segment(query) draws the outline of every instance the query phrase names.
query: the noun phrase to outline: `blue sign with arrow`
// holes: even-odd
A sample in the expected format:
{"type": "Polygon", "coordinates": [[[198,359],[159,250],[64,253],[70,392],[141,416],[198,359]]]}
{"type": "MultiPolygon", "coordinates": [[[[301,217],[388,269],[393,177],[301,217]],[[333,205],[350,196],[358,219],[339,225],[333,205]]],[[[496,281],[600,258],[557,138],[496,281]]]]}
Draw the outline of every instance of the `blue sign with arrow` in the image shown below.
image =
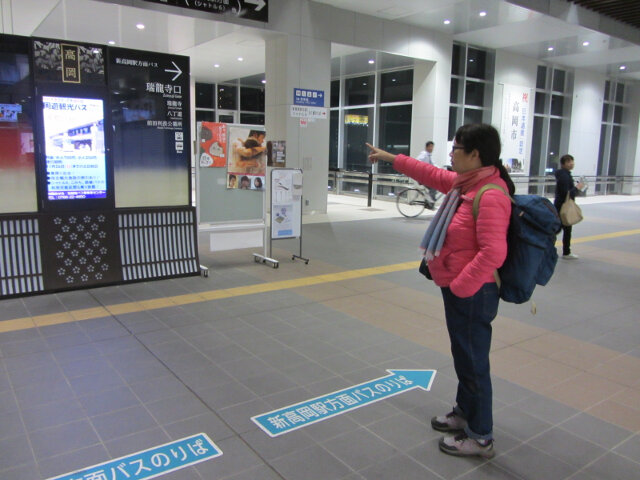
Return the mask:
{"type": "Polygon", "coordinates": [[[222,455],[222,451],[213,443],[205,433],[195,435],[126,456],[74,472],[49,479],[51,480],[148,480],[222,455]]]}
{"type": "Polygon", "coordinates": [[[431,388],[436,372],[435,370],[386,370],[391,374],[358,385],[260,415],[252,417],[252,421],[270,436],[275,437],[312,424],[394,396],[416,388],[427,391],[431,388]]]}

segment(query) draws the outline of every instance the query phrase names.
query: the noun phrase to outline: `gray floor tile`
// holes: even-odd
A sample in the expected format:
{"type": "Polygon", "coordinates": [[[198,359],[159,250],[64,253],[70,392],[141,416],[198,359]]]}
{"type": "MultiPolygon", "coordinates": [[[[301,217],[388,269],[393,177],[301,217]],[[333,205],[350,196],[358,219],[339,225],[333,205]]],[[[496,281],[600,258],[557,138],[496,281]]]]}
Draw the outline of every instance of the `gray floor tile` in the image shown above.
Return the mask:
{"type": "Polygon", "coordinates": [[[36,368],[47,367],[55,362],[52,352],[48,351],[38,352],[17,357],[9,357],[4,359],[3,362],[8,373],[19,372],[36,368]]]}
{"type": "Polygon", "coordinates": [[[210,412],[210,409],[199,399],[190,393],[173,397],[169,397],[152,402],[147,403],[144,405],[160,425],[163,425],[190,418],[210,412]]]}
{"type": "Polygon", "coordinates": [[[612,448],[631,436],[631,432],[594,417],[585,413],[581,413],[558,425],[563,429],[567,430],[577,436],[608,449],[612,448]]]}
{"type": "Polygon", "coordinates": [[[47,351],[51,348],[43,338],[38,337],[27,340],[11,342],[6,342],[1,345],[3,357],[21,356],[27,354],[47,351]]]}
{"type": "Polygon", "coordinates": [[[55,401],[74,397],[74,392],[65,380],[64,382],[44,382],[39,385],[34,385],[14,390],[20,408],[24,409],[46,404],[55,401]]]}
{"type": "Polygon", "coordinates": [[[228,477],[225,477],[225,480],[282,480],[282,477],[269,467],[265,465],[262,465],[255,467],[237,474],[238,475],[232,475],[228,477]]]}
{"type": "Polygon", "coordinates": [[[564,480],[576,470],[572,466],[546,454],[543,452],[528,445],[522,445],[492,460],[497,466],[509,472],[527,479],[528,480],[564,480]]]}
{"type": "Polygon", "coordinates": [[[327,441],[322,444],[324,448],[355,471],[361,470],[366,468],[398,453],[398,450],[371,431],[363,428],[361,428],[339,436],[327,441]]]}
{"type": "Polygon", "coordinates": [[[614,478],[610,475],[614,474],[616,478],[625,479],[640,478],[640,463],[635,462],[625,457],[612,453],[607,453],[585,469],[586,473],[600,479],[614,478]]]}
{"type": "Polygon", "coordinates": [[[368,425],[367,428],[376,434],[381,438],[399,450],[405,452],[418,446],[427,440],[441,437],[439,433],[434,431],[428,426],[405,413],[399,413],[368,425]]]}
{"type": "Polygon", "coordinates": [[[251,417],[271,411],[270,405],[261,398],[256,398],[241,404],[232,406],[220,410],[216,412],[227,425],[238,434],[242,434],[254,430],[258,428],[256,424],[251,420],[251,417]]]}
{"type": "Polygon", "coordinates": [[[523,411],[548,423],[555,424],[563,422],[579,413],[579,411],[573,408],[556,401],[537,394],[532,395],[516,403],[513,406],[523,411]]]}
{"type": "Polygon", "coordinates": [[[86,411],[88,416],[96,416],[138,405],[140,404],[138,397],[133,393],[129,387],[125,386],[121,386],[113,389],[94,394],[92,393],[78,397],[78,400],[86,411]]]}
{"type": "Polygon", "coordinates": [[[205,433],[215,442],[221,439],[227,438],[235,434],[223,421],[216,413],[209,412],[207,413],[165,425],[164,428],[169,434],[173,440],[175,440],[200,433],[205,433]]]}
{"type": "Polygon", "coordinates": [[[46,337],[46,343],[50,349],[54,350],[76,345],[81,345],[89,343],[91,340],[90,336],[83,332],[79,331],[78,332],[68,333],[70,334],[52,336],[46,337]]]}
{"type": "Polygon", "coordinates": [[[41,478],[40,473],[35,462],[33,463],[24,465],[0,471],[0,477],[4,480],[18,480],[33,479],[37,479],[41,478]]]}
{"type": "Polygon", "coordinates": [[[129,384],[129,388],[140,398],[143,403],[183,394],[188,392],[188,390],[181,381],[174,376],[175,375],[168,375],[158,376],[147,380],[143,380],[129,384]]]}
{"type": "Polygon", "coordinates": [[[407,455],[430,470],[447,479],[451,479],[465,474],[476,468],[487,461],[476,457],[469,458],[465,457],[457,457],[446,455],[439,450],[438,443],[443,434],[439,434],[414,448],[407,451],[407,455]]]}
{"type": "Polygon", "coordinates": [[[231,382],[198,392],[199,397],[212,409],[216,411],[220,409],[240,404],[252,400],[256,398],[256,394],[245,386],[237,382],[231,382]]]}
{"type": "Polygon", "coordinates": [[[522,480],[525,478],[506,471],[491,463],[483,464],[477,468],[458,478],[458,480],[522,480]]]}
{"type": "Polygon", "coordinates": [[[101,392],[125,385],[125,381],[121,377],[112,367],[96,373],[68,379],[71,386],[77,396],[82,396],[92,392],[101,392]]]}
{"type": "Polygon", "coordinates": [[[567,432],[559,428],[554,428],[543,433],[530,441],[530,445],[564,462],[579,468],[583,467],[605,453],[605,449],[567,432]]]}
{"type": "MultiPolygon", "coordinates": [[[[22,415],[26,429],[31,432],[42,429],[61,425],[86,418],[85,412],[79,402],[72,398],[54,402],[28,409],[22,409],[22,415]]],[[[0,427],[0,431],[4,430],[0,427]]]]}
{"type": "Polygon", "coordinates": [[[241,436],[245,442],[265,460],[270,461],[309,447],[316,444],[304,431],[304,429],[299,429],[277,437],[271,437],[261,429],[255,429],[245,433],[241,436]]]}
{"type": "Polygon", "coordinates": [[[406,480],[439,480],[443,477],[440,477],[426,467],[420,464],[413,459],[405,455],[397,455],[395,456],[359,472],[358,472],[365,480],[385,480],[395,478],[406,480]]]}
{"type": "Polygon", "coordinates": [[[173,440],[159,427],[135,433],[106,442],[105,443],[106,448],[112,458],[117,458],[129,455],[168,443],[173,440]]]}
{"type": "Polygon", "coordinates": [[[101,415],[90,418],[91,422],[104,442],[136,433],[157,427],[158,425],[151,415],[141,406],[134,406],[119,411],[101,415]]]}
{"type": "Polygon", "coordinates": [[[0,440],[22,436],[26,433],[24,428],[23,423],[19,415],[14,412],[0,414],[0,440]]]}
{"type": "Polygon", "coordinates": [[[50,478],[83,469],[110,460],[109,456],[104,446],[100,444],[96,444],[52,457],[44,459],[38,461],[39,468],[43,475],[43,478],[50,478]]]}
{"type": "Polygon", "coordinates": [[[73,422],[58,426],[36,431],[29,434],[30,441],[38,462],[41,462],[43,459],[67,453],[86,447],[98,444],[100,440],[88,420],[79,420],[73,422]]]}
{"type": "Polygon", "coordinates": [[[640,464],[640,435],[636,435],[625,441],[620,445],[616,447],[613,451],[618,454],[626,457],[640,464]]]}
{"type": "Polygon", "coordinates": [[[25,435],[0,440],[0,473],[4,470],[24,465],[31,464],[35,461],[28,439],[25,435]]]}
{"type": "Polygon", "coordinates": [[[521,440],[527,440],[552,427],[552,424],[543,421],[526,413],[520,409],[512,407],[505,407],[494,411],[494,426],[521,440]]]}
{"type": "Polygon", "coordinates": [[[211,459],[196,465],[194,468],[199,472],[203,479],[212,479],[225,478],[228,476],[251,470],[254,468],[264,465],[263,461],[239,438],[235,436],[215,443],[224,454],[216,458],[211,459]]]}
{"type": "Polygon", "coordinates": [[[273,466],[282,476],[288,480],[329,480],[340,479],[351,473],[351,470],[342,462],[321,447],[317,446],[312,447],[281,457],[271,462],[273,466]]]}

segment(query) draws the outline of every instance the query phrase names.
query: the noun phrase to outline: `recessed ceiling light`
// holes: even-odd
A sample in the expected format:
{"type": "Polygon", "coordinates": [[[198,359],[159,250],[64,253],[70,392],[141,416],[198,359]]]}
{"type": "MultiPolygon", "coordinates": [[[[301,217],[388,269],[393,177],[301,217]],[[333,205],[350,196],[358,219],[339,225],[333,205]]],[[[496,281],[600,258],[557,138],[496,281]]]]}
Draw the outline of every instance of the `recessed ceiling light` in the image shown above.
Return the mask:
{"type": "Polygon", "coordinates": [[[244,60],[243,57],[238,57],[237,60],[241,62],[244,60]]]}
{"type": "Polygon", "coordinates": [[[115,45],[116,43],[115,41],[111,40],[107,42],[109,43],[107,44],[111,45],[115,45]]]}
{"type": "Polygon", "coordinates": [[[100,49],[96,48],[95,48],[91,51],[95,54],[99,54],[101,51],[100,49]]]}
{"type": "Polygon", "coordinates": [[[449,25],[451,22],[451,20],[447,19],[445,19],[443,23],[446,25],[449,25]]]}
{"type": "Polygon", "coordinates": [[[581,44],[584,46],[589,46],[590,44],[590,42],[589,41],[585,41],[581,44]]]}
{"type": "Polygon", "coordinates": [[[625,65],[621,65],[619,68],[621,70],[626,70],[627,67],[625,65]]]}
{"type": "Polygon", "coordinates": [[[367,86],[367,83],[365,82],[364,81],[362,85],[364,86],[367,86]]]}
{"type": "Polygon", "coordinates": [[[261,82],[262,84],[266,84],[266,79],[262,79],[261,82]]]}
{"type": "Polygon", "coordinates": [[[374,64],[375,62],[375,60],[373,59],[369,59],[368,62],[370,64],[374,64]]]}
{"type": "Polygon", "coordinates": [[[145,25],[141,23],[137,23],[139,24],[136,24],[136,28],[140,30],[141,30],[145,29],[145,25]]]}
{"type": "Polygon", "coordinates": [[[392,82],[396,82],[396,79],[394,78],[392,78],[392,82]]]}
{"type": "Polygon", "coordinates": [[[552,46],[551,46],[546,49],[551,52],[552,51],[554,51],[554,47],[552,46]]]}
{"type": "Polygon", "coordinates": [[[217,64],[217,63],[213,65],[214,67],[215,68],[219,68],[220,66],[220,64],[217,64]]]}
{"type": "Polygon", "coordinates": [[[479,16],[481,17],[485,17],[487,14],[487,12],[485,11],[481,11],[480,13],[479,11],[479,16]]]}

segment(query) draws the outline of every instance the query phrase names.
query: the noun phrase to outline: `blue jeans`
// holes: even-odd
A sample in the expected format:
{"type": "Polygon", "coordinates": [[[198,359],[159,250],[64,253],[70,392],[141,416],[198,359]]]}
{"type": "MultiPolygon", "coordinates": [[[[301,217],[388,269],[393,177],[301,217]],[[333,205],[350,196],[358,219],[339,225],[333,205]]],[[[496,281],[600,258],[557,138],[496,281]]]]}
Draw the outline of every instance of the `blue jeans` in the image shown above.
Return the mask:
{"type": "Polygon", "coordinates": [[[465,431],[470,438],[479,439],[492,439],[492,390],[489,359],[492,331],[491,323],[497,314],[499,299],[499,292],[496,283],[485,283],[476,294],[468,298],[461,298],[454,295],[448,287],[442,288],[447,323],[455,369],[458,379],[458,385],[455,411],[468,421],[468,425],[465,431]]]}

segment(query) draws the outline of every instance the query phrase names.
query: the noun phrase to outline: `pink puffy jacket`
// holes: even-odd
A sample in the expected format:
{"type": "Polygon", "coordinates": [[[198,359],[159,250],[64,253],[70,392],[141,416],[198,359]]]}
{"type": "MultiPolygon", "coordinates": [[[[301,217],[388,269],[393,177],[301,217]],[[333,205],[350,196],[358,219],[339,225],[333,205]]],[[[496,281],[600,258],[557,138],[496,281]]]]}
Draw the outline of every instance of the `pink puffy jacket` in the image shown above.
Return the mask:
{"type": "MultiPolygon", "coordinates": [[[[488,183],[499,185],[507,192],[507,187],[496,167],[494,175],[484,178],[462,195],[462,200],[448,227],[445,241],[439,256],[429,262],[429,269],[436,284],[442,287],[449,287],[454,295],[463,298],[473,296],[485,283],[494,282],[493,272],[503,264],[507,253],[507,233],[511,209],[510,199],[501,191],[494,189],[487,190],[481,198],[477,221],[473,217],[472,206],[475,195],[482,186],[488,183]]],[[[393,165],[394,169],[427,186],[445,193],[451,189],[457,174],[401,154],[396,156],[393,165]]]]}

